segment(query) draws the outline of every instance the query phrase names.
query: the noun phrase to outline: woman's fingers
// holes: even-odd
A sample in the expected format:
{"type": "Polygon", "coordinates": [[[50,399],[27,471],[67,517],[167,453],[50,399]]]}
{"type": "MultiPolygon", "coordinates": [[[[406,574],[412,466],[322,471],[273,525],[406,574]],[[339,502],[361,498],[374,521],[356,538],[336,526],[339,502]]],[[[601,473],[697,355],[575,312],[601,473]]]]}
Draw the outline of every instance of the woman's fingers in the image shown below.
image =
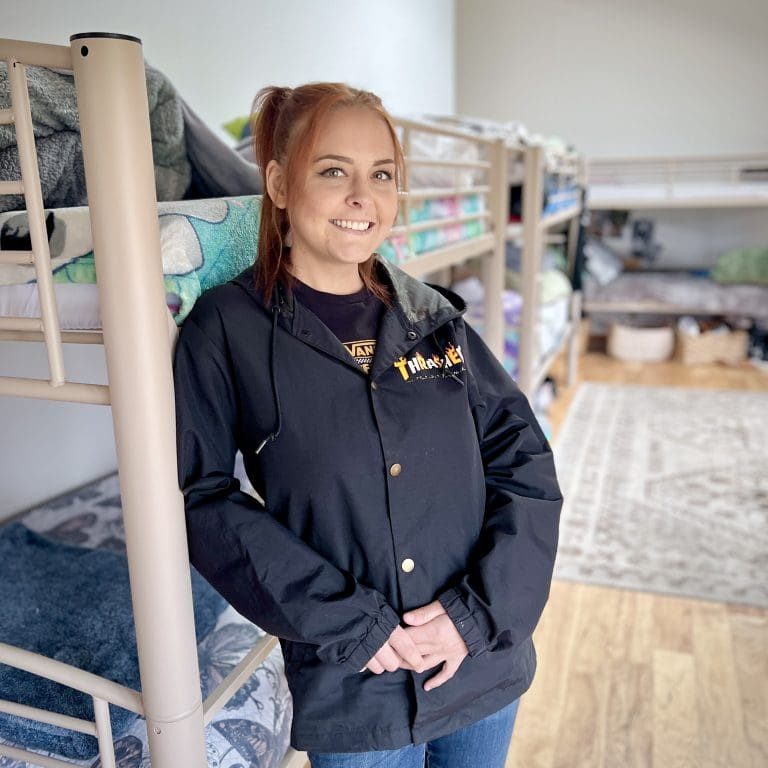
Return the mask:
{"type": "Polygon", "coordinates": [[[374,658],[381,666],[384,670],[392,672],[397,670],[400,666],[400,657],[391,647],[390,642],[386,642],[375,655],[374,658]]]}
{"type": "Polygon", "coordinates": [[[440,671],[425,682],[423,687],[425,691],[429,691],[443,684],[452,678],[461,663],[453,659],[447,659],[443,665],[440,671]]]}
{"type": "Polygon", "coordinates": [[[403,619],[407,624],[416,626],[425,624],[438,616],[447,613],[438,600],[407,612],[403,615],[403,619]]]}
{"type": "Polygon", "coordinates": [[[388,642],[393,651],[398,654],[401,661],[400,666],[418,671],[422,671],[424,668],[422,658],[422,654],[412,639],[402,627],[398,626],[391,634],[388,642]]]}

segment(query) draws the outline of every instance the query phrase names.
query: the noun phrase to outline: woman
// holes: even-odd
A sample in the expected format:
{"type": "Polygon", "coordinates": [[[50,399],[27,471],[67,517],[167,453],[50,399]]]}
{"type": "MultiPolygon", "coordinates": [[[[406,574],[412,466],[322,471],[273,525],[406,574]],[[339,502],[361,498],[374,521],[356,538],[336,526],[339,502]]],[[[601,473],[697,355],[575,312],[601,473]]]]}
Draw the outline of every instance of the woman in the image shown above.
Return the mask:
{"type": "Polygon", "coordinates": [[[294,89],[264,88],[255,103],[254,146],[265,183],[257,263],[233,281],[209,291],[199,300],[181,331],[175,360],[180,484],[185,496],[191,561],[238,611],[280,639],[294,705],[291,744],[308,752],[312,767],[423,766],[426,752],[431,768],[493,768],[504,764],[519,696],[530,686],[536,665],[531,636],[549,594],[561,500],[549,447],[523,396],[476,333],[463,322],[460,298],[417,281],[375,255],[396,217],[405,163],[395,131],[377,96],[341,85],[320,83],[294,89]],[[232,472],[237,449],[242,451],[247,473],[264,504],[241,492],[232,472]]]}

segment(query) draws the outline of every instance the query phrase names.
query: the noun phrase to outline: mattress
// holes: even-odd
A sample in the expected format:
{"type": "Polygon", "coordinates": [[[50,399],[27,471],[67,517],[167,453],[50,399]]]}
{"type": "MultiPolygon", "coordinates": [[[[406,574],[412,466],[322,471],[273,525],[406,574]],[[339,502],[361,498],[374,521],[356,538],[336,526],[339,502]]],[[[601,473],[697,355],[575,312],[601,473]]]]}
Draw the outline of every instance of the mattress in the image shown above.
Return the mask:
{"type": "Polygon", "coordinates": [[[588,188],[587,206],[592,209],[695,207],[757,206],[768,205],[768,183],[710,183],[678,182],[670,185],[662,183],[618,184],[590,184],[588,188]]]}
{"type": "Polygon", "coordinates": [[[743,284],[720,284],[706,277],[696,276],[685,273],[623,273],[602,287],[593,279],[584,279],[585,309],[595,311],[595,306],[604,303],[631,303],[645,302],[668,305],[670,314],[681,313],[743,316],[759,318],[768,318],[768,286],[743,284]]]}
{"type": "MultiPolygon", "coordinates": [[[[222,710],[217,713],[206,730],[208,764],[226,768],[248,765],[276,768],[288,749],[292,714],[292,702],[284,674],[282,654],[278,645],[222,710]]],[[[51,539],[84,547],[101,548],[119,551],[125,546],[118,480],[115,474],[49,502],[25,514],[20,520],[28,528],[51,539]]],[[[228,607],[219,617],[213,630],[198,645],[203,699],[210,694],[265,633],[228,607]]],[[[144,720],[140,718],[116,740],[117,765],[123,768],[142,768],[150,764],[144,720]]],[[[0,758],[2,768],[32,768],[31,764],[7,758],[0,758]]],[[[102,765],[98,757],[84,761],[74,761],[73,765],[96,768],[102,765]]]]}

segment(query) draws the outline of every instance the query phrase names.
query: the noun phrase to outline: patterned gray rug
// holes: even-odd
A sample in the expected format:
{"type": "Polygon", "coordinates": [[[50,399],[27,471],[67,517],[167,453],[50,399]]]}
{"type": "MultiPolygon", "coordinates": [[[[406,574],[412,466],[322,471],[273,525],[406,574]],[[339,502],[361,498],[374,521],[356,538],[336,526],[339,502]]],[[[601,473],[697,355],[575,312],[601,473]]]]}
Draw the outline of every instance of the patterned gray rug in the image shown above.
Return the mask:
{"type": "Polygon", "coordinates": [[[555,578],[699,598],[768,607],[768,392],[735,391],[586,384],[580,386],[553,448],[565,497],[555,578]]]}

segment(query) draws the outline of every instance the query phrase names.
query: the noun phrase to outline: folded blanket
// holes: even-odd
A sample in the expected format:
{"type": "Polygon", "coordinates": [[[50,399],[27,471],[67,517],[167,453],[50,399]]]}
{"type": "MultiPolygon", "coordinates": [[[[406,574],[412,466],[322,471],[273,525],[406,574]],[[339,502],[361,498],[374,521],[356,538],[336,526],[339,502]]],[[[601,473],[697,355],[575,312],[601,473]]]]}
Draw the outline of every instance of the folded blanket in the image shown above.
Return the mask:
{"type": "MultiPolygon", "coordinates": [[[[162,264],[166,292],[174,297],[170,302],[175,320],[180,325],[200,295],[211,287],[230,280],[255,261],[261,200],[258,196],[224,199],[164,202],[158,204],[162,264]]],[[[55,282],[78,284],[96,283],[96,275],[88,207],[58,209],[50,212],[49,241],[55,282]]],[[[26,212],[0,214],[0,249],[29,249],[29,230],[26,212]]],[[[0,265],[0,285],[33,283],[37,280],[32,266],[0,265]]]]}
{"type": "MultiPolygon", "coordinates": [[[[409,238],[402,234],[393,235],[381,245],[379,252],[382,257],[394,263],[399,264],[432,250],[460,241],[479,237],[487,231],[486,220],[476,219],[461,223],[440,226],[439,220],[485,212],[484,199],[480,195],[449,196],[442,198],[430,198],[410,207],[408,213],[411,223],[430,221],[436,221],[435,228],[413,232],[409,238]]],[[[405,222],[401,214],[396,224],[401,225],[405,222]]]]}
{"type": "MultiPolygon", "coordinates": [[[[80,206],[86,203],[85,179],[74,80],[72,73],[29,66],[27,76],[44,207],[80,206]]],[[[153,155],[158,200],[173,200],[182,198],[190,185],[191,170],[186,151],[181,101],[169,80],[157,70],[147,64],[146,76],[153,155]]],[[[20,173],[15,128],[11,125],[0,125],[0,180],[20,179],[20,173]]],[[[0,109],[10,106],[9,87],[6,62],[0,62],[0,109]]],[[[0,196],[0,211],[24,210],[25,206],[23,196],[0,196]]]]}
{"type": "MultiPolygon", "coordinates": [[[[88,549],[60,543],[36,534],[18,522],[0,528],[0,641],[48,656],[138,690],[140,682],[126,559],[122,554],[100,549],[88,549]]],[[[88,696],[58,683],[0,664],[0,698],[85,719],[93,719],[92,699],[88,696]]],[[[97,755],[98,747],[94,737],[22,718],[0,713],[0,735],[6,741],[76,759],[86,759],[97,755]]],[[[218,616],[226,606],[225,601],[193,570],[192,579],[196,632],[198,643],[214,629],[218,616]]],[[[115,706],[110,706],[113,737],[118,737],[137,719],[137,715],[115,706]]]]}

